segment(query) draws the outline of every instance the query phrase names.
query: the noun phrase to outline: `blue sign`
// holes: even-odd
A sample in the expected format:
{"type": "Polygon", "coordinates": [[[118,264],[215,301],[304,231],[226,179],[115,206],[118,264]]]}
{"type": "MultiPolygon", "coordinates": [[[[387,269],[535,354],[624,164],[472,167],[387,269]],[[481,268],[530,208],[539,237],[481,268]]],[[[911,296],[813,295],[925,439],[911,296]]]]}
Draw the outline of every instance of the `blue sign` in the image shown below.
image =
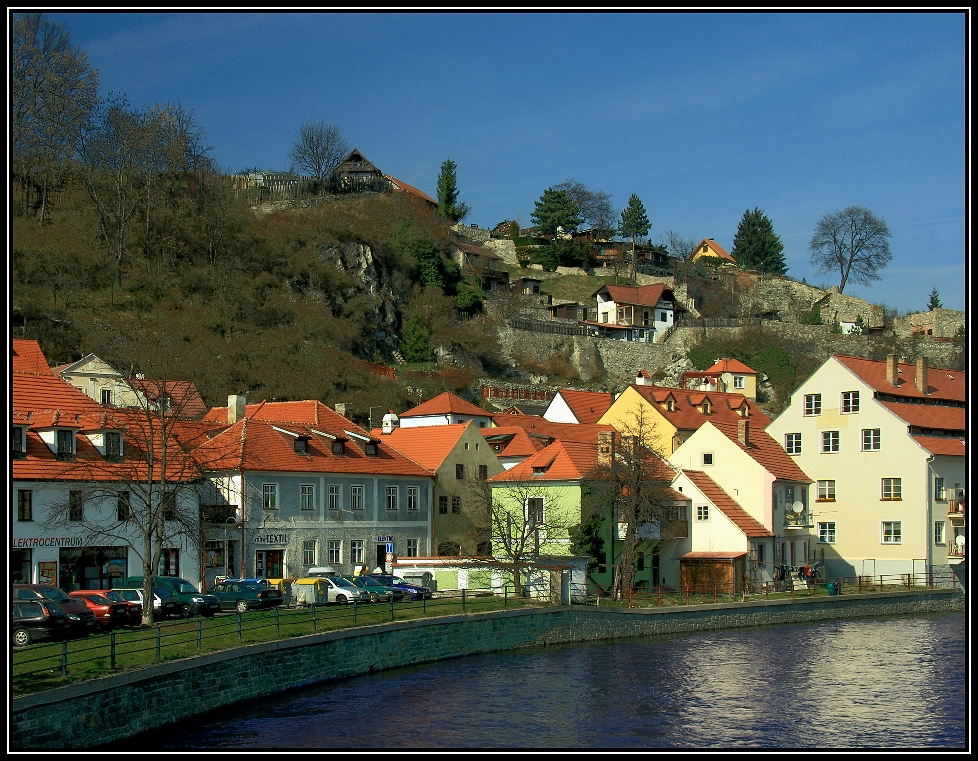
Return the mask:
{"type": "Polygon", "coordinates": [[[394,551],[394,544],[393,542],[390,542],[386,543],[386,552],[389,553],[393,553],[394,551]]]}

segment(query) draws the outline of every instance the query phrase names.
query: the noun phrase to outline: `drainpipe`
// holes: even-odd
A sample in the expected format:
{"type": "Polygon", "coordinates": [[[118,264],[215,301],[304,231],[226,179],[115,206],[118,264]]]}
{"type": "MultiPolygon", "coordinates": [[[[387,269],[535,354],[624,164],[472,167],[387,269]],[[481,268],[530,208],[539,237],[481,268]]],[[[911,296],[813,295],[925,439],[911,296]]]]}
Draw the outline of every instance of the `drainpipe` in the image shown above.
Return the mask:
{"type": "Polygon", "coordinates": [[[240,579],[247,578],[245,574],[245,558],[246,554],[245,535],[245,489],[243,467],[239,467],[238,471],[239,477],[239,489],[241,516],[241,537],[240,560],[240,579]]]}
{"type": "Polygon", "coordinates": [[[933,558],[933,540],[932,536],[933,516],[933,507],[932,503],[933,491],[933,468],[934,454],[926,457],[925,466],[926,489],[925,530],[925,574],[931,570],[933,558]]]}

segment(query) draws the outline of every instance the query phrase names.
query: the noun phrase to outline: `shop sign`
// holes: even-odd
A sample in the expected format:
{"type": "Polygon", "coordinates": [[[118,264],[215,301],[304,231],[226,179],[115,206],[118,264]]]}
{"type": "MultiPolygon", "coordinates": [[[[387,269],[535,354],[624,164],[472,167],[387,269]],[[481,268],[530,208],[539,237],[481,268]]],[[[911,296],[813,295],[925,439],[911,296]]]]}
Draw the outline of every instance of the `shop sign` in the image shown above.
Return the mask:
{"type": "Polygon", "coordinates": [[[375,543],[390,543],[394,541],[394,536],[375,536],[375,543]]]}
{"type": "Polygon", "coordinates": [[[29,537],[25,538],[14,538],[12,548],[49,547],[80,547],[84,546],[84,542],[82,538],[78,537],[29,537]]]}
{"type": "Polygon", "coordinates": [[[256,545],[279,545],[288,543],[288,534],[283,532],[284,533],[277,533],[255,534],[252,539],[252,543],[256,545]]]}

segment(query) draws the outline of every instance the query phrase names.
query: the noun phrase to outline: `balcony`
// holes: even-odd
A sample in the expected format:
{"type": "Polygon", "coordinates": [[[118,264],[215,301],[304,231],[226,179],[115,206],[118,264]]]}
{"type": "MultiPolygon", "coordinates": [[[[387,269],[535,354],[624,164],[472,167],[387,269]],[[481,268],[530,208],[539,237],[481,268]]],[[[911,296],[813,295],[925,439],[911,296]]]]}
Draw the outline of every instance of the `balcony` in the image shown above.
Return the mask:
{"type": "Polygon", "coordinates": [[[953,499],[948,499],[948,515],[964,515],[965,511],[965,503],[963,500],[953,499]]]}
{"type": "Polygon", "coordinates": [[[965,558],[966,554],[965,543],[959,544],[952,540],[953,541],[948,542],[947,549],[947,554],[948,558],[965,558]]]}
{"type": "Polygon", "coordinates": [[[813,525],[811,515],[806,509],[800,513],[795,513],[789,509],[785,511],[784,515],[783,524],[783,529],[800,529],[811,528],[813,525]]]}

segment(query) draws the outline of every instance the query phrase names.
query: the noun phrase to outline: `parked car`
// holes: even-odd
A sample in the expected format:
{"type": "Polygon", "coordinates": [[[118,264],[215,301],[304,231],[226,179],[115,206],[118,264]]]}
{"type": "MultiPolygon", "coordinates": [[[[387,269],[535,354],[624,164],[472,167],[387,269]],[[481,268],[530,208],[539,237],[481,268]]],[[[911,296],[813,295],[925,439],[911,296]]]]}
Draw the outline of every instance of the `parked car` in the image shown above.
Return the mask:
{"type": "Polygon", "coordinates": [[[129,619],[128,606],[123,602],[119,602],[108,599],[101,590],[77,590],[69,593],[69,596],[81,601],[94,613],[99,626],[106,631],[126,625],[129,619]]]}
{"type": "Polygon", "coordinates": [[[16,600],[12,602],[12,645],[19,647],[26,646],[39,639],[55,639],[67,635],[69,628],[68,613],[56,602],[44,599],[16,600]]]}
{"type": "Polygon", "coordinates": [[[386,585],[371,577],[362,575],[355,576],[351,575],[344,575],[343,578],[366,590],[371,594],[371,598],[374,602],[394,600],[399,601],[405,597],[405,591],[399,588],[386,585]]]}
{"type": "Polygon", "coordinates": [[[128,600],[117,590],[104,590],[103,593],[108,599],[125,604],[127,609],[128,625],[133,626],[140,626],[142,622],[142,614],[143,608],[140,597],[135,600],[128,600]]]}
{"type": "Polygon", "coordinates": [[[60,605],[68,616],[69,628],[69,634],[73,636],[86,636],[96,631],[97,627],[95,615],[83,602],[73,599],[59,588],[48,585],[39,585],[20,584],[12,586],[13,598],[17,600],[35,600],[44,599],[56,602],[60,605]]]}
{"type": "Polygon", "coordinates": [[[372,601],[369,592],[338,576],[326,576],[318,577],[314,576],[297,579],[292,586],[292,598],[295,605],[310,605],[330,603],[366,603],[372,601]]]}
{"type": "Polygon", "coordinates": [[[276,588],[249,581],[226,580],[212,588],[211,593],[218,599],[222,610],[234,610],[243,613],[251,609],[258,609],[279,606],[284,601],[281,592],[276,588]]]}
{"type": "Polygon", "coordinates": [[[369,574],[369,576],[383,584],[403,590],[410,600],[429,599],[433,596],[432,590],[426,587],[409,583],[399,577],[389,574],[369,574]]]}
{"type": "MultiPolygon", "coordinates": [[[[183,617],[182,605],[179,599],[165,590],[157,587],[154,591],[153,602],[154,620],[164,620],[171,617],[183,617]]],[[[129,602],[139,603],[142,607],[146,606],[142,588],[116,588],[113,592],[116,592],[129,602]]]]}
{"type": "MultiPolygon", "coordinates": [[[[200,592],[188,581],[179,577],[159,576],[156,580],[155,587],[163,589],[177,597],[180,601],[184,617],[188,617],[200,615],[207,616],[212,616],[221,609],[220,602],[214,595],[200,592]]],[[[143,577],[129,577],[126,583],[127,587],[141,588],[143,581],[143,577]]]]}

